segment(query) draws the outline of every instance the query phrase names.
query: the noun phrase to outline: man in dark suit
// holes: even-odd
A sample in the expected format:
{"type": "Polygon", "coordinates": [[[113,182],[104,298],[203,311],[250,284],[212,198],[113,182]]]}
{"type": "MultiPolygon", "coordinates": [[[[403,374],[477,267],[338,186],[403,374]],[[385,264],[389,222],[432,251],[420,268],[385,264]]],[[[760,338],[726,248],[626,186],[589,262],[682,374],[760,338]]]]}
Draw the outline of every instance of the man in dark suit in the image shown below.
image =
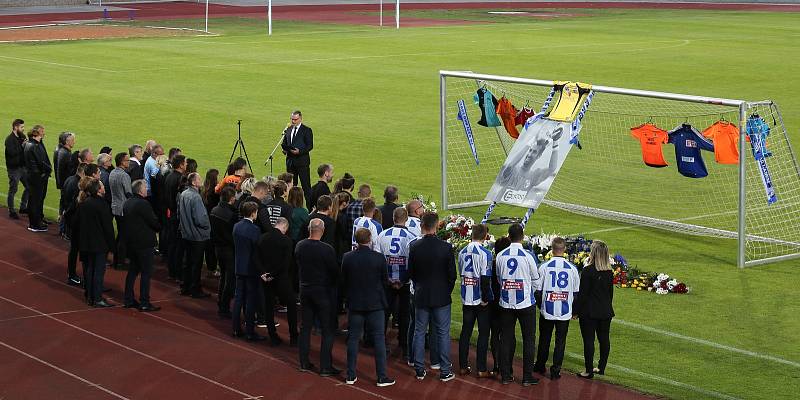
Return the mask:
{"type": "Polygon", "coordinates": [[[238,218],[237,210],[233,205],[235,201],[235,189],[231,187],[225,187],[220,191],[220,203],[212,209],[209,217],[211,225],[211,239],[218,261],[220,269],[220,280],[218,286],[218,315],[222,318],[231,318],[230,301],[233,295],[235,282],[234,263],[234,242],[232,234],[234,225],[238,218]]]}
{"type": "Polygon", "coordinates": [[[261,232],[254,222],[258,212],[258,205],[252,202],[245,202],[240,209],[244,218],[235,224],[233,231],[235,254],[235,263],[236,281],[234,306],[232,318],[233,326],[233,336],[238,337],[242,336],[241,325],[241,316],[242,308],[244,304],[245,324],[245,330],[244,334],[247,340],[252,341],[264,340],[266,338],[255,333],[255,320],[256,302],[258,297],[259,281],[264,275],[258,255],[257,245],[261,232]]]}
{"type": "Polygon", "coordinates": [[[333,166],[330,164],[321,164],[317,170],[319,180],[312,188],[307,205],[309,212],[315,206],[320,196],[332,194],[328,185],[332,181],[333,173],[333,166]]]}
{"type": "Polygon", "coordinates": [[[133,197],[126,200],[123,205],[123,218],[125,222],[121,226],[124,231],[122,235],[130,262],[125,283],[124,302],[124,308],[138,308],[141,312],[159,311],[161,307],[150,304],[150,281],[153,268],[153,260],[156,243],[156,233],[160,231],[161,226],[152,208],[151,204],[147,199],[147,183],[142,178],[132,184],[133,197]],[[139,302],[135,300],[134,285],[137,277],[141,272],[139,302]]]}
{"type": "Polygon", "coordinates": [[[301,111],[297,110],[291,114],[291,123],[284,132],[284,138],[281,146],[283,151],[286,156],[286,164],[287,172],[293,173],[293,185],[297,185],[299,178],[303,191],[306,195],[306,204],[312,204],[310,201],[311,190],[310,177],[310,152],[313,148],[313,132],[311,128],[302,124],[302,115],[301,111]]]}
{"type": "Polygon", "coordinates": [[[438,345],[440,370],[440,380],[444,382],[452,380],[455,376],[451,370],[450,354],[450,341],[451,295],[457,275],[452,245],[435,236],[438,223],[438,214],[427,211],[422,217],[421,226],[423,237],[410,245],[408,264],[409,276],[414,285],[415,327],[413,343],[413,359],[417,379],[421,380],[425,378],[424,357],[425,334],[430,320],[434,338],[438,345]]]}
{"type": "Polygon", "coordinates": [[[375,362],[377,377],[377,386],[381,387],[393,385],[396,381],[386,376],[386,347],[384,331],[384,311],[388,306],[385,289],[389,282],[386,258],[379,253],[371,250],[371,232],[364,228],[360,228],[354,233],[358,248],[344,255],[342,263],[342,275],[347,294],[348,302],[347,376],[346,384],[354,384],[356,380],[356,367],[359,343],[365,325],[375,349],[375,362]]]}
{"type": "Polygon", "coordinates": [[[143,153],[143,149],[141,145],[135,144],[130,146],[128,150],[130,161],[129,166],[127,171],[130,176],[132,181],[144,178],[143,153]]]}
{"type": "Polygon", "coordinates": [[[281,300],[281,304],[286,304],[290,339],[290,344],[296,347],[298,334],[297,327],[297,316],[296,295],[292,289],[293,285],[289,275],[289,271],[294,247],[293,240],[286,235],[290,224],[286,218],[278,217],[274,225],[266,232],[261,235],[258,244],[261,262],[268,277],[264,285],[265,295],[265,303],[264,310],[267,327],[272,345],[279,345],[282,341],[276,331],[274,321],[274,304],[276,296],[281,300]]]}
{"type": "Polygon", "coordinates": [[[385,188],[383,196],[385,200],[384,204],[378,207],[382,215],[382,221],[380,221],[383,227],[391,227],[394,223],[394,211],[400,206],[396,203],[399,197],[397,187],[393,185],[390,185],[385,188]]]}
{"type": "Polygon", "coordinates": [[[47,231],[47,226],[44,221],[43,208],[47,190],[47,186],[49,178],[52,172],[52,166],[43,142],[45,130],[42,125],[36,125],[29,134],[29,139],[25,144],[23,155],[25,161],[26,177],[28,185],[29,197],[28,203],[29,221],[29,225],[28,230],[35,232],[43,232],[47,231]]]}
{"type": "Polygon", "coordinates": [[[314,321],[318,320],[322,333],[320,355],[320,376],[324,377],[338,375],[341,371],[333,367],[331,360],[334,335],[331,314],[331,287],[337,283],[339,273],[339,269],[334,248],[320,240],[324,231],[324,224],[322,220],[315,218],[309,222],[309,238],[300,241],[295,248],[295,257],[298,267],[300,286],[300,298],[302,310],[302,323],[299,338],[299,358],[301,371],[312,371],[314,367],[309,360],[310,334],[314,321]]]}

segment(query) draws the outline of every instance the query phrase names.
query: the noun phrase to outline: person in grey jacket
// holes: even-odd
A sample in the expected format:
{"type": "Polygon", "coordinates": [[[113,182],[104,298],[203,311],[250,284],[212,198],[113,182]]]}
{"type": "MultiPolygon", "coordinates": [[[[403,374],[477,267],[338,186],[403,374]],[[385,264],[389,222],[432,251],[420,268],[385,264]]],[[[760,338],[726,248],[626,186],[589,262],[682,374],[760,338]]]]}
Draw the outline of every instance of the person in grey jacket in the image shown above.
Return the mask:
{"type": "Polygon", "coordinates": [[[187,175],[188,187],[178,195],[178,207],[179,229],[187,256],[187,261],[182,270],[183,281],[180,294],[190,295],[194,298],[202,298],[210,296],[203,292],[200,283],[205,241],[210,239],[211,228],[209,218],[199,190],[202,185],[202,180],[198,173],[194,172],[187,175]]]}
{"type": "Polygon", "coordinates": [[[123,151],[115,155],[115,164],[116,168],[109,173],[109,190],[111,198],[111,210],[117,225],[116,250],[115,248],[113,264],[115,268],[121,267],[126,258],[125,243],[123,235],[124,230],[123,205],[127,199],[132,197],[131,177],[127,172],[129,165],[129,155],[123,151]]]}

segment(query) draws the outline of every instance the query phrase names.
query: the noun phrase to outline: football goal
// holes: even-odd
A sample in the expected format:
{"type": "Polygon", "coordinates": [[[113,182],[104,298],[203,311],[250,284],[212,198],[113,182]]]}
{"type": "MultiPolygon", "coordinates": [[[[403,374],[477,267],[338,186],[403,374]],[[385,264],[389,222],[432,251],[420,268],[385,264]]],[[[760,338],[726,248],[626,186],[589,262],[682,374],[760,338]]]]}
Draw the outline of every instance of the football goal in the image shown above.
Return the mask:
{"type": "MultiPolygon", "coordinates": [[[[543,204],[583,215],[688,234],[738,240],[738,266],[743,267],[800,257],[800,170],[778,106],[772,101],[752,101],[706,97],[593,85],[587,85],[588,99],[581,113],[579,133],[570,143],[572,147],[544,196],[543,204]]],[[[520,158],[509,157],[516,143],[526,139],[526,122],[533,127],[532,121],[553,112],[564,92],[557,89],[559,82],[440,70],[440,112],[442,205],[446,209],[494,205],[490,192],[504,164],[525,162],[520,158]],[[505,115],[493,115],[492,109],[505,115]]]]}

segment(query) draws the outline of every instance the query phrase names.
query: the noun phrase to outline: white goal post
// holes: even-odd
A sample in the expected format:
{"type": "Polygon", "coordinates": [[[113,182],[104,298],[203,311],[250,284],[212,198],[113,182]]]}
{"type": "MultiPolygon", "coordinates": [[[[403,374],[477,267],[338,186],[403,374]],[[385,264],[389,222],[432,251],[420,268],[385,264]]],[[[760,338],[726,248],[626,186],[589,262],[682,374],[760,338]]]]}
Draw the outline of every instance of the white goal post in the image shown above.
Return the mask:
{"type": "MultiPolygon", "coordinates": [[[[572,149],[544,201],[546,205],[580,214],[694,235],[737,239],[737,263],[740,268],[800,257],[800,170],[777,105],[770,100],[757,102],[593,85],[594,99],[584,118],[580,139],[583,149],[572,149]],[[714,152],[703,152],[709,175],[701,180],[679,176],[673,159],[666,168],[651,168],[644,165],[639,142],[630,135],[630,128],[646,123],[652,123],[667,131],[687,123],[701,131],[719,120],[738,126],[738,165],[716,164],[714,152]],[[765,140],[769,155],[757,161],[755,146],[751,149],[748,133],[756,129],[753,121],[761,121],[769,136],[765,140]],[[774,190],[778,200],[768,202],[768,187],[774,190]]],[[[441,202],[444,209],[489,205],[484,198],[514,143],[503,127],[486,127],[475,124],[481,116],[480,108],[472,102],[479,87],[490,91],[498,98],[505,97],[518,107],[524,105],[538,111],[553,87],[555,81],[440,70],[440,100],[441,202]],[[466,135],[463,122],[458,119],[458,102],[466,103],[471,127],[470,133],[466,135]]],[[[664,144],[667,161],[672,145],[664,144]]]]}

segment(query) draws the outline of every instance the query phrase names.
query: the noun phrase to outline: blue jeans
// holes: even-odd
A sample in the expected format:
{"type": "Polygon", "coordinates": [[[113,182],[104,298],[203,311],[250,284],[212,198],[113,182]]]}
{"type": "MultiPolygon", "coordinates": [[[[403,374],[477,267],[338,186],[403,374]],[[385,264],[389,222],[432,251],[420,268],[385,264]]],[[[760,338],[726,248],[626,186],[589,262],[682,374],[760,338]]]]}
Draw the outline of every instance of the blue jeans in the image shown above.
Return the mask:
{"type": "Polygon", "coordinates": [[[10,212],[16,212],[16,208],[14,206],[15,197],[18,190],[19,183],[22,183],[24,188],[20,204],[20,209],[27,209],[28,201],[28,194],[26,176],[26,172],[23,166],[18,168],[8,169],[9,187],[7,199],[7,205],[10,212]]]}
{"type": "Polygon", "coordinates": [[[355,377],[359,344],[363,329],[366,323],[366,330],[372,337],[375,353],[375,366],[378,379],[386,378],[386,347],[384,329],[384,310],[377,310],[364,312],[352,311],[348,311],[348,327],[347,352],[347,377],[355,377]]]}
{"type": "MultiPolygon", "coordinates": [[[[406,350],[408,353],[406,358],[408,362],[414,362],[413,351],[413,346],[416,326],[415,325],[415,307],[413,294],[409,294],[409,306],[408,310],[409,320],[406,337],[407,345],[406,350]]],[[[430,352],[430,365],[440,364],[439,359],[438,345],[436,341],[432,340],[433,336],[432,332],[427,331],[423,341],[426,342],[430,352]]]]}
{"type": "Polygon", "coordinates": [[[433,344],[435,342],[439,357],[440,371],[442,375],[446,375],[451,372],[450,351],[450,329],[451,305],[449,304],[444,306],[436,308],[415,308],[415,328],[413,344],[413,349],[414,367],[417,371],[424,370],[424,353],[425,333],[430,322],[433,334],[431,348],[433,353],[433,344]]]}

